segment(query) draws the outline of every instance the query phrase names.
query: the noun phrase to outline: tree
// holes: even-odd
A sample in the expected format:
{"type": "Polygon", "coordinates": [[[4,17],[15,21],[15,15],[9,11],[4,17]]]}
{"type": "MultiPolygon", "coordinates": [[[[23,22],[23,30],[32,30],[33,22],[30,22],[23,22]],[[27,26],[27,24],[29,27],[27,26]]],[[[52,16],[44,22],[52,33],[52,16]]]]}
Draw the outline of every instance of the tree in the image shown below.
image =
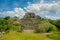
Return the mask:
{"type": "Polygon", "coordinates": [[[59,30],[60,28],[60,19],[58,20],[56,20],[54,24],[56,25],[59,30]]]}
{"type": "Polygon", "coordinates": [[[38,14],[36,17],[41,20],[41,18],[38,14]]]}
{"type": "Polygon", "coordinates": [[[57,27],[49,22],[47,19],[43,19],[42,21],[41,19],[41,22],[39,26],[36,30],[38,32],[42,33],[49,32],[53,32],[57,31],[57,27]]]}
{"type": "Polygon", "coordinates": [[[6,20],[10,19],[10,16],[6,16],[4,19],[6,20]]]}
{"type": "Polygon", "coordinates": [[[12,18],[8,16],[4,18],[0,18],[0,29],[1,33],[2,31],[6,32],[12,30],[16,31],[20,29],[20,25],[19,18],[15,17],[12,17],[12,18]]]}

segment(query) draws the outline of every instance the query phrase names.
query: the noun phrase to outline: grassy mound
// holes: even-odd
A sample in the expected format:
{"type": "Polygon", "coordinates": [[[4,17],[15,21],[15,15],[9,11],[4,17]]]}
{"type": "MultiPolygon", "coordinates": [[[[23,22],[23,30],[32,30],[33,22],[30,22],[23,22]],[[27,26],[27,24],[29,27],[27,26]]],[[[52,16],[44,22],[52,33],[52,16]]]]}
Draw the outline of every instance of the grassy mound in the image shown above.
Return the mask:
{"type": "Polygon", "coordinates": [[[47,34],[40,34],[36,33],[38,34],[34,33],[21,33],[15,32],[11,32],[4,35],[4,36],[0,38],[0,40],[52,40],[45,35],[47,34]]]}

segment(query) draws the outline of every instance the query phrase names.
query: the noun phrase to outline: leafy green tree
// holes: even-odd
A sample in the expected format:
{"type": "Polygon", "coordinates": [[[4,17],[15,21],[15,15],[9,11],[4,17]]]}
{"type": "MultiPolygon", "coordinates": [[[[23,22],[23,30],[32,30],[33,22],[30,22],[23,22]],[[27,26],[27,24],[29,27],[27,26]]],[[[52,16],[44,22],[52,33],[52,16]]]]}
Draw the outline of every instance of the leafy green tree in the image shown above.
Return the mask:
{"type": "Polygon", "coordinates": [[[10,19],[10,16],[6,16],[4,19],[6,20],[10,19]]]}
{"type": "Polygon", "coordinates": [[[4,18],[0,18],[0,29],[1,33],[2,31],[6,32],[12,30],[16,31],[20,29],[21,25],[20,27],[20,19],[17,17],[10,17],[8,16],[4,18]]]}
{"type": "Polygon", "coordinates": [[[41,20],[42,19],[38,14],[36,17],[41,20]]]}
{"type": "Polygon", "coordinates": [[[43,33],[48,32],[52,32],[57,31],[57,27],[49,22],[47,19],[43,19],[42,21],[41,19],[41,24],[39,25],[38,30],[41,30],[39,32],[43,33]]]}
{"type": "Polygon", "coordinates": [[[60,28],[60,20],[56,20],[55,23],[55,24],[58,28],[59,30],[60,28]]]}

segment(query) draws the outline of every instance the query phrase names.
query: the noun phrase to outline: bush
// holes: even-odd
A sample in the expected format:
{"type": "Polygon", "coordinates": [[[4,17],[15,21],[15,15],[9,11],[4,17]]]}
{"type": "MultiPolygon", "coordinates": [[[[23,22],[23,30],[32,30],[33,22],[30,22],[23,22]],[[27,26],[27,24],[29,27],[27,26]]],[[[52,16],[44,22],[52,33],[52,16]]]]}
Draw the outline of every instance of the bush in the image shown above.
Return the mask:
{"type": "Polygon", "coordinates": [[[43,33],[47,32],[49,28],[47,23],[43,23],[39,25],[40,32],[43,33]]]}
{"type": "Polygon", "coordinates": [[[56,25],[55,27],[53,24],[47,22],[43,22],[39,25],[38,29],[40,29],[40,32],[44,33],[47,32],[52,32],[57,31],[56,25]]]}
{"type": "Polygon", "coordinates": [[[52,24],[49,23],[49,27],[48,32],[53,32],[58,31],[57,27],[52,24]]]}

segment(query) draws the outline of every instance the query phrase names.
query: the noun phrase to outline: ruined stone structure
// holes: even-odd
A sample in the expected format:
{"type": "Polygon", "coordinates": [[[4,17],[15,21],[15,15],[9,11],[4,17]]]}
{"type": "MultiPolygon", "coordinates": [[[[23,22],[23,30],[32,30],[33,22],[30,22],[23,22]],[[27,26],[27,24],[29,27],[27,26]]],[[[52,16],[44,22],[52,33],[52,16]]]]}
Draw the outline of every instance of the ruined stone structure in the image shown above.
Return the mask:
{"type": "Polygon", "coordinates": [[[21,22],[21,27],[22,25],[21,30],[21,31],[28,30],[35,30],[38,26],[40,23],[40,19],[38,19],[34,13],[27,12],[24,17],[20,20],[21,22]]]}

